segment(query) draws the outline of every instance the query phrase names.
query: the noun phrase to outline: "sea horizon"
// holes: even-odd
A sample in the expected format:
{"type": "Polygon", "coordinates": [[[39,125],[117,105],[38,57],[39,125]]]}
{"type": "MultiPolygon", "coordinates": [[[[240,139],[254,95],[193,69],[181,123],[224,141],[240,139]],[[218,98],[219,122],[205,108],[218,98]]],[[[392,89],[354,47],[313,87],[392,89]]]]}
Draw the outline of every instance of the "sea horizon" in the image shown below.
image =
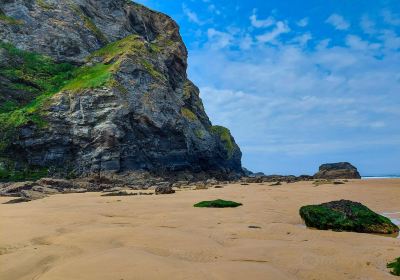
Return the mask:
{"type": "Polygon", "coordinates": [[[396,178],[400,178],[400,175],[368,175],[366,176],[361,176],[361,179],[387,179],[396,178]]]}

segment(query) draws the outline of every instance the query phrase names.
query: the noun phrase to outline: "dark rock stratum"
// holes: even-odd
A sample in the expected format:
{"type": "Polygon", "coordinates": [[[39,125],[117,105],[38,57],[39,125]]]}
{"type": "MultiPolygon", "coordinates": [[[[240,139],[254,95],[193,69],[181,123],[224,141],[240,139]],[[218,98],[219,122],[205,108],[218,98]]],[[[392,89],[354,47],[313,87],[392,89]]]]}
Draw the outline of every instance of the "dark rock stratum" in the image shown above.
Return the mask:
{"type": "Polygon", "coordinates": [[[356,167],[347,162],[341,162],[339,163],[332,163],[324,164],[319,167],[319,171],[313,176],[316,179],[360,179],[361,177],[356,167]]]}
{"type": "Polygon", "coordinates": [[[227,128],[212,125],[204,110],[198,89],[187,77],[187,50],[181,38],[177,24],[167,16],[126,0],[7,0],[0,3],[0,180],[12,180],[33,179],[55,174],[59,176],[82,176],[105,171],[118,172],[139,170],[156,171],[167,171],[214,172],[222,174],[242,173],[240,150],[227,128]]]}

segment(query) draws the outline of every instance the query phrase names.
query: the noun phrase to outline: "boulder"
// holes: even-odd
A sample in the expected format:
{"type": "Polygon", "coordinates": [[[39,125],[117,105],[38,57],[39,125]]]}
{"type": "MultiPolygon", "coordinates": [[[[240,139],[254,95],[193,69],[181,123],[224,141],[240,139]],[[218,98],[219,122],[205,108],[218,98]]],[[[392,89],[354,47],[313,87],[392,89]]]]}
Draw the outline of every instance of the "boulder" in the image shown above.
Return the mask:
{"type": "Polygon", "coordinates": [[[159,195],[160,194],[171,194],[175,193],[175,189],[174,191],[171,186],[157,186],[155,190],[155,194],[159,195]]]}
{"type": "Polygon", "coordinates": [[[32,189],[32,191],[38,192],[49,195],[56,194],[57,194],[60,192],[56,189],[55,189],[43,186],[34,186],[32,189]]]}
{"type": "Polygon", "coordinates": [[[25,181],[27,182],[17,182],[6,186],[0,189],[0,195],[8,196],[17,195],[22,191],[25,190],[30,190],[34,187],[39,185],[35,182],[29,181],[25,181]]]}
{"type": "Polygon", "coordinates": [[[315,179],[361,179],[361,177],[356,167],[355,167],[351,164],[347,162],[341,162],[339,163],[334,163],[324,164],[319,167],[319,170],[314,176],[315,179]]]}
{"type": "Polygon", "coordinates": [[[62,179],[46,178],[42,178],[36,182],[38,185],[47,187],[48,188],[53,188],[59,190],[67,189],[71,189],[75,187],[72,181],[62,179]]]}
{"type": "Polygon", "coordinates": [[[41,199],[46,197],[47,195],[41,192],[29,190],[22,190],[20,194],[22,199],[26,199],[24,200],[29,201],[41,199]]]}
{"type": "Polygon", "coordinates": [[[346,231],[369,233],[390,234],[399,232],[399,228],[387,218],[376,213],[360,203],[347,200],[342,200],[338,201],[334,201],[317,205],[311,205],[300,207],[300,215],[305,222],[307,226],[323,230],[346,231]]]}

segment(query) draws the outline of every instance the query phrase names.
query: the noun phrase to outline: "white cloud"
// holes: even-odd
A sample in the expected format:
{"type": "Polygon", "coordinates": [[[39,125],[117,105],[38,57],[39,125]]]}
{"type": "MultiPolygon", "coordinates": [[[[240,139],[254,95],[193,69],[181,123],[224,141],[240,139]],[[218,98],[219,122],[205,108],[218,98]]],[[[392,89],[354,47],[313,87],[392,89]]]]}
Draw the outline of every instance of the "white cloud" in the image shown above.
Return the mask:
{"type": "Polygon", "coordinates": [[[386,9],[385,8],[382,12],[383,17],[385,22],[391,25],[398,26],[400,26],[400,16],[392,13],[390,10],[386,9]]]}
{"type": "Polygon", "coordinates": [[[251,25],[256,28],[264,28],[269,27],[275,24],[276,20],[272,17],[271,16],[266,19],[260,20],[262,19],[258,19],[256,14],[254,10],[253,13],[250,17],[251,25]]]}
{"type": "Polygon", "coordinates": [[[195,23],[199,25],[202,25],[203,23],[199,18],[197,14],[191,10],[185,5],[183,3],[182,8],[184,13],[187,17],[189,21],[195,23]]]}
{"type": "Polygon", "coordinates": [[[276,38],[285,33],[291,32],[290,31],[290,29],[286,22],[278,21],[275,26],[273,30],[265,33],[261,35],[257,36],[257,40],[262,43],[273,43],[276,38]]]}
{"type": "Polygon", "coordinates": [[[346,30],[350,27],[350,23],[345,20],[341,15],[336,14],[332,14],[327,18],[326,23],[330,24],[338,30],[346,30]]]}
{"type": "Polygon", "coordinates": [[[380,32],[379,38],[382,40],[384,45],[387,50],[396,50],[400,49],[400,36],[397,35],[396,32],[395,32],[391,30],[382,30],[384,31],[380,32]]]}
{"type": "Polygon", "coordinates": [[[231,45],[235,37],[231,34],[226,32],[222,32],[217,30],[213,28],[209,28],[207,32],[208,38],[208,45],[213,49],[221,49],[227,47],[231,45]]]}
{"type": "Polygon", "coordinates": [[[293,38],[292,42],[296,43],[302,46],[306,46],[309,41],[313,39],[313,38],[310,32],[306,32],[306,33],[300,35],[294,38],[293,38]]]}
{"type": "Polygon", "coordinates": [[[222,12],[218,9],[217,8],[214,4],[212,4],[208,6],[208,10],[211,12],[215,13],[216,15],[220,15],[221,13],[222,12]]]}
{"type": "Polygon", "coordinates": [[[372,20],[371,21],[367,15],[363,15],[361,19],[360,24],[361,27],[364,32],[364,33],[368,34],[372,34],[376,33],[375,24],[372,20]]]}
{"type": "Polygon", "coordinates": [[[246,34],[240,41],[240,48],[243,50],[248,50],[252,47],[253,43],[253,39],[251,35],[250,34],[246,34]]]}
{"type": "Polygon", "coordinates": [[[305,18],[304,18],[298,21],[296,24],[301,27],[306,27],[309,23],[309,18],[307,17],[305,18]]]}
{"type": "Polygon", "coordinates": [[[377,43],[370,43],[367,41],[362,40],[361,38],[355,35],[348,35],[346,38],[346,44],[351,48],[356,50],[367,51],[365,50],[379,49],[381,45],[377,43]]]}

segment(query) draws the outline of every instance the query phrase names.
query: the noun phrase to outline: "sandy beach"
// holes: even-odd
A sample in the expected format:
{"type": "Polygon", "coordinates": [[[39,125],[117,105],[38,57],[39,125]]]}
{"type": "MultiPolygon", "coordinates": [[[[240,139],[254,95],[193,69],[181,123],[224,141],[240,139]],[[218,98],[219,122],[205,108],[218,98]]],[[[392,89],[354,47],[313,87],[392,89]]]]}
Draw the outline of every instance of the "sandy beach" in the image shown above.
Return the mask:
{"type": "MultiPolygon", "coordinates": [[[[271,187],[267,184],[232,185],[204,190],[181,189],[172,195],[116,197],[101,197],[101,193],[68,194],[51,196],[41,200],[17,204],[0,204],[0,279],[5,280],[39,279],[44,280],[122,280],[145,279],[356,279],[398,279],[389,273],[386,263],[400,256],[400,239],[376,235],[312,230],[303,226],[298,211],[301,206],[341,199],[348,199],[360,202],[379,213],[391,213],[391,218],[400,218],[400,179],[353,180],[343,185],[322,185],[315,187],[310,181],[271,187]],[[231,209],[200,209],[192,206],[199,201],[219,198],[243,203],[242,207],[231,209]]],[[[0,203],[10,199],[2,197],[0,203]]]]}

